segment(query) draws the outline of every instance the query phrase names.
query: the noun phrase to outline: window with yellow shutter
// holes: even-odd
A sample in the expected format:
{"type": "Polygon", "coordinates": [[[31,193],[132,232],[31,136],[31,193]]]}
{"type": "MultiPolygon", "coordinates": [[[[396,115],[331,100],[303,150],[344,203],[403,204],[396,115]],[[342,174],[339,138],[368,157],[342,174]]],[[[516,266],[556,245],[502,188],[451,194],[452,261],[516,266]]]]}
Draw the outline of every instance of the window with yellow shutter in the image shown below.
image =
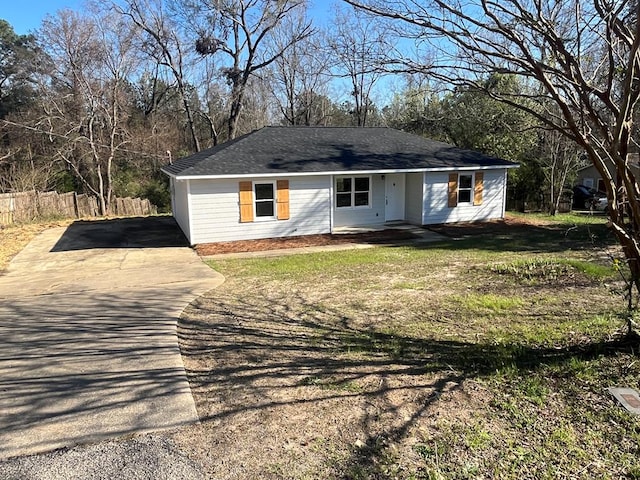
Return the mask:
{"type": "Polygon", "coordinates": [[[277,182],[271,181],[261,182],[243,181],[239,182],[240,214],[240,223],[268,220],[286,220],[290,218],[289,207],[289,180],[278,180],[277,182]]]}
{"type": "Polygon", "coordinates": [[[473,174],[460,174],[458,178],[458,204],[463,203],[471,203],[472,195],[473,178],[473,174]]]}
{"type": "Polygon", "coordinates": [[[484,175],[482,171],[469,173],[453,173],[449,174],[448,187],[448,207],[455,207],[460,204],[467,205],[481,205],[483,201],[484,183],[484,175]]]}

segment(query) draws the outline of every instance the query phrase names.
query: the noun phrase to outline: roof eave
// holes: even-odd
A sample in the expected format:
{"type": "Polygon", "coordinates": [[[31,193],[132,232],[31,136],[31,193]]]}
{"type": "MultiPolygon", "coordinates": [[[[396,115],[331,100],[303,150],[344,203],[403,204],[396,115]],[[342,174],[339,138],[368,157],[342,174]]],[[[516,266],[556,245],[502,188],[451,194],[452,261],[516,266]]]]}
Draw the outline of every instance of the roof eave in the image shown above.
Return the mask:
{"type": "Polygon", "coordinates": [[[507,165],[471,166],[458,167],[460,166],[448,167],[416,168],[408,169],[387,169],[365,170],[351,170],[308,172],[257,172],[244,174],[190,175],[173,174],[161,168],[164,173],[172,177],[176,180],[197,180],[220,179],[251,178],[297,177],[308,176],[342,175],[355,174],[361,175],[376,174],[412,173],[435,172],[466,171],[492,170],[501,169],[510,169],[519,168],[520,164],[511,164],[507,165]]]}

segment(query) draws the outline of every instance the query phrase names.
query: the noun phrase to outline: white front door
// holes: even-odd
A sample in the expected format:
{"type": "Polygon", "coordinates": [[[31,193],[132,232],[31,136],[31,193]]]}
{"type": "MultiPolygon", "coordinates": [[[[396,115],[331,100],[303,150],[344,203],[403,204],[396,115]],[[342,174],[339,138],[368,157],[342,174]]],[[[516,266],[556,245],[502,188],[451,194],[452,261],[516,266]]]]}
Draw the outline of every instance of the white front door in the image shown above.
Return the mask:
{"type": "Polygon", "coordinates": [[[385,177],[385,221],[390,221],[405,220],[405,174],[387,174],[385,177]]]}

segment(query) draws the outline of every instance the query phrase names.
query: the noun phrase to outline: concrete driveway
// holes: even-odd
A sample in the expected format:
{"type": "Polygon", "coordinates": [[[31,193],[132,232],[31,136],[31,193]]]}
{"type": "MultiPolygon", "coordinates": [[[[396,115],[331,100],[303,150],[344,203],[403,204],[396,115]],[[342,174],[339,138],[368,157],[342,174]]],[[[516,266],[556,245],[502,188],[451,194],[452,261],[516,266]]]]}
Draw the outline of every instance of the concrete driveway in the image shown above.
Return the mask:
{"type": "Polygon", "coordinates": [[[34,239],[11,263],[7,272],[0,277],[0,459],[136,433],[172,428],[196,422],[198,418],[177,343],[176,322],[184,307],[196,297],[221,284],[224,278],[206,266],[186,244],[174,221],[168,216],[73,223],[70,227],[47,230],[34,239]]]}

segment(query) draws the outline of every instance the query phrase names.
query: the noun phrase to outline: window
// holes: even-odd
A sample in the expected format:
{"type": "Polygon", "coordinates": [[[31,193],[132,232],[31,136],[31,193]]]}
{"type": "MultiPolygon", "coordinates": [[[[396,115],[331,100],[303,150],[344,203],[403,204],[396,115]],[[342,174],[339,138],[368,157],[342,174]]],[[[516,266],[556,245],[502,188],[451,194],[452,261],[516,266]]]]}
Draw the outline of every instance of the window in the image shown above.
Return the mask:
{"type": "Polygon", "coordinates": [[[484,186],[484,172],[478,171],[471,174],[466,174],[450,173],[448,180],[448,207],[453,208],[459,204],[470,204],[478,206],[483,204],[484,186]]]}
{"type": "Polygon", "coordinates": [[[252,222],[257,219],[266,220],[272,219],[283,220],[288,220],[290,217],[289,202],[289,180],[278,180],[275,182],[261,182],[243,181],[239,182],[239,215],[241,223],[245,223],[252,222]]]}
{"type": "Polygon", "coordinates": [[[470,203],[472,197],[473,175],[469,175],[461,174],[458,181],[458,203],[470,203]]]}
{"type": "Polygon", "coordinates": [[[361,177],[342,177],[336,178],[336,208],[361,208],[370,206],[370,176],[363,176],[361,177]]]}
{"type": "Polygon", "coordinates": [[[274,217],[275,213],[275,198],[274,193],[275,189],[273,183],[254,183],[255,203],[255,213],[257,218],[262,217],[274,217]]]}

